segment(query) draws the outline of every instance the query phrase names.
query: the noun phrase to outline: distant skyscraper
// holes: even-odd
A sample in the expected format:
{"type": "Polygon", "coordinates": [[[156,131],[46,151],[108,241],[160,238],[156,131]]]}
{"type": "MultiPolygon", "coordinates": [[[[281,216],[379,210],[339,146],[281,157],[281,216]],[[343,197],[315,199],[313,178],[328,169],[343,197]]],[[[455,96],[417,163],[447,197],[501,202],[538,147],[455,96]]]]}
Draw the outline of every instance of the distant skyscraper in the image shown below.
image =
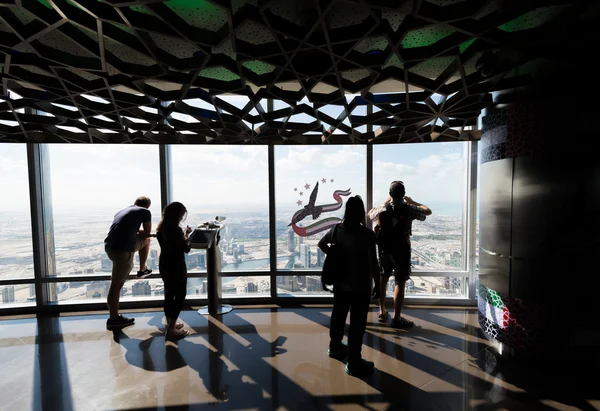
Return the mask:
{"type": "Polygon", "coordinates": [[[101,261],[101,271],[107,272],[112,271],[112,261],[108,258],[102,258],[101,261]]]}
{"type": "Polygon", "coordinates": [[[290,227],[287,232],[288,236],[288,251],[293,253],[295,250],[295,234],[292,228],[290,227]]]}
{"type": "Polygon", "coordinates": [[[154,259],[157,259],[158,257],[158,251],[156,249],[152,249],[150,252],[150,257],[154,259]]]}
{"type": "Polygon", "coordinates": [[[199,262],[197,263],[200,268],[205,268],[206,266],[206,255],[203,253],[199,253],[197,260],[199,262]]]}
{"type": "Polygon", "coordinates": [[[132,295],[134,296],[138,296],[151,295],[151,288],[150,284],[148,280],[144,280],[146,281],[139,281],[135,282],[132,286],[132,295]]]}
{"type": "Polygon", "coordinates": [[[248,282],[246,285],[246,292],[249,293],[254,293],[258,291],[256,284],[252,282],[248,282]]]}
{"type": "Polygon", "coordinates": [[[317,267],[322,267],[324,262],[325,256],[324,252],[319,248],[317,248],[317,267]]]}
{"type": "Polygon", "coordinates": [[[290,292],[300,291],[300,287],[298,285],[296,276],[279,276],[277,280],[277,284],[279,288],[283,289],[290,292]]]}
{"type": "Polygon", "coordinates": [[[86,298],[104,298],[108,295],[109,282],[101,281],[95,281],[86,285],[86,298]]]}
{"type": "Polygon", "coordinates": [[[239,258],[239,251],[237,247],[233,249],[233,255],[234,261],[237,261],[239,258]]]}
{"type": "Polygon", "coordinates": [[[315,292],[322,291],[321,277],[317,276],[306,276],[306,288],[307,292],[315,292]]]}
{"type": "Polygon", "coordinates": [[[243,244],[239,244],[238,246],[238,250],[239,254],[243,254],[245,253],[244,249],[244,245],[243,244]]]}
{"type": "Polygon", "coordinates": [[[3,303],[11,303],[15,301],[14,290],[14,286],[6,286],[2,289],[2,293],[3,303]]]}
{"type": "Polygon", "coordinates": [[[35,296],[35,284],[29,284],[29,295],[30,293],[29,297],[31,297],[35,296]]]}
{"type": "Polygon", "coordinates": [[[310,268],[310,249],[308,245],[306,244],[300,244],[300,264],[301,264],[306,268],[310,268]]]}

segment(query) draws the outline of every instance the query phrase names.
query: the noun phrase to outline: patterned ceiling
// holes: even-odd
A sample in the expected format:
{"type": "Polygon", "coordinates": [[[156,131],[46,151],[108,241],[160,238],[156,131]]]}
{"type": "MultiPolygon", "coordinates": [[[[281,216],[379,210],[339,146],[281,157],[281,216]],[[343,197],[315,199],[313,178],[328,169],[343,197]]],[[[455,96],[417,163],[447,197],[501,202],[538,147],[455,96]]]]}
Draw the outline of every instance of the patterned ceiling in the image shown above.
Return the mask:
{"type": "Polygon", "coordinates": [[[591,11],[585,2],[505,0],[411,0],[407,1],[287,0],[99,0],[0,0],[0,142],[147,143],[318,144],[423,142],[479,139],[476,121],[482,109],[491,104],[491,92],[531,85],[539,68],[550,65],[556,54],[556,33],[591,11]]]}

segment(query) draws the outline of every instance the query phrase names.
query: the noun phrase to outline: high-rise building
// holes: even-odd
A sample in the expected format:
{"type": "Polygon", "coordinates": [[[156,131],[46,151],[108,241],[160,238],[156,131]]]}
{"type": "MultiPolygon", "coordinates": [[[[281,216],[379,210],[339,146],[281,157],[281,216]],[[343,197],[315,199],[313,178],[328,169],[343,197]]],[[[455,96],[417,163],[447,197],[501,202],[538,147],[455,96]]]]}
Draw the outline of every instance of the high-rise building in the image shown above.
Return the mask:
{"type": "Polygon", "coordinates": [[[11,303],[15,301],[14,288],[14,286],[10,285],[8,286],[3,287],[2,292],[2,299],[3,303],[11,303]]]}
{"type": "Polygon", "coordinates": [[[101,271],[108,272],[112,271],[112,261],[108,258],[102,258],[101,261],[101,271]]]}
{"type": "Polygon", "coordinates": [[[279,276],[277,280],[277,286],[282,289],[292,292],[300,291],[300,287],[298,285],[296,276],[279,276]]]}
{"type": "Polygon", "coordinates": [[[86,285],[86,298],[105,298],[108,294],[109,282],[105,281],[95,281],[86,285]]]}
{"type": "Polygon", "coordinates": [[[317,248],[317,267],[322,267],[325,259],[325,255],[323,251],[319,248],[317,248]]]}
{"type": "Polygon", "coordinates": [[[132,286],[132,295],[134,296],[138,296],[151,295],[151,288],[150,284],[148,280],[144,280],[146,281],[139,281],[135,282],[132,286]]]}
{"type": "Polygon", "coordinates": [[[315,292],[322,291],[322,287],[321,280],[320,276],[306,276],[306,288],[307,292],[315,292]]]}
{"type": "Polygon", "coordinates": [[[237,262],[239,259],[239,251],[237,247],[236,246],[233,250],[233,256],[234,262],[237,262]]]}
{"type": "Polygon", "coordinates": [[[310,253],[310,249],[308,245],[306,244],[300,244],[300,263],[303,267],[308,268],[310,268],[310,257],[311,257],[310,253]]]}
{"type": "Polygon", "coordinates": [[[288,251],[293,253],[294,251],[295,253],[295,234],[292,228],[290,227],[287,232],[288,238],[287,243],[288,247],[288,251]]]}
{"type": "Polygon", "coordinates": [[[256,293],[258,290],[257,285],[253,282],[248,282],[246,285],[246,293],[256,293]]]}
{"type": "Polygon", "coordinates": [[[244,246],[243,244],[239,244],[238,247],[238,252],[239,254],[243,254],[245,253],[244,246]]]}
{"type": "Polygon", "coordinates": [[[154,259],[157,259],[158,257],[158,250],[154,249],[153,248],[150,252],[150,257],[154,259]]]}
{"type": "Polygon", "coordinates": [[[29,297],[31,297],[35,296],[35,284],[29,284],[29,297]]]}

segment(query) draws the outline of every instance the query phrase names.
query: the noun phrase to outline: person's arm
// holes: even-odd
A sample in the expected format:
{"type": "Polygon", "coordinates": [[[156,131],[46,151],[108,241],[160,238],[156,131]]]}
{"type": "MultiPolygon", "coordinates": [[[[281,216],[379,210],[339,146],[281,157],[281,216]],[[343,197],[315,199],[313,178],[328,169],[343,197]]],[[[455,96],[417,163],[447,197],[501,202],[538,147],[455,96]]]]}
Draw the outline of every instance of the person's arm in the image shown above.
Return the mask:
{"type": "Polygon", "coordinates": [[[142,230],[138,230],[137,235],[142,238],[148,238],[152,236],[151,231],[152,226],[151,219],[151,213],[149,210],[145,209],[141,212],[143,212],[142,216],[142,230]]]}
{"type": "Polygon", "coordinates": [[[324,236],[319,240],[318,245],[319,249],[321,249],[327,255],[330,249],[329,243],[330,244],[331,243],[332,233],[335,228],[334,226],[325,236],[324,236]]]}
{"type": "Polygon", "coordinates": [[[186,253],[190,253],[191,247],[188,236],[191,231],[192,231],[190,227],[188,226],[187,226],[185,231],[184,231],[180,229],[181,233],[182,231],[182,236],[180,237],[183,241],[180,244],[181,249],[186,253]]]}
{"type": "Polygon", "coordinates": [[[406,203],[414,206],[420,208],[425,216],[428,216],[432,214],[432,212],[430,208],[413,200],[413,199],[407,196],[404,197],[406,203]]]}

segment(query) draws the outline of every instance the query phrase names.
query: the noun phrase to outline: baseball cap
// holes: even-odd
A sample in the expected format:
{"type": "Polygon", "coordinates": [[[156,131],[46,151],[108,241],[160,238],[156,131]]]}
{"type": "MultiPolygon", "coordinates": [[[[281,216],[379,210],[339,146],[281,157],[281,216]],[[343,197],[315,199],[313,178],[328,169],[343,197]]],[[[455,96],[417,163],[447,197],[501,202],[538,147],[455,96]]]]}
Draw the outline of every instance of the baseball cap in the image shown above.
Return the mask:
{"type": "Polygon", "coordinates": [[[404,197],[406,190],[405,192],[405,187],[403,182],[401,181],[394,181],[390,184],[389,193],[392,198],[397,198],[404,197]]]}

